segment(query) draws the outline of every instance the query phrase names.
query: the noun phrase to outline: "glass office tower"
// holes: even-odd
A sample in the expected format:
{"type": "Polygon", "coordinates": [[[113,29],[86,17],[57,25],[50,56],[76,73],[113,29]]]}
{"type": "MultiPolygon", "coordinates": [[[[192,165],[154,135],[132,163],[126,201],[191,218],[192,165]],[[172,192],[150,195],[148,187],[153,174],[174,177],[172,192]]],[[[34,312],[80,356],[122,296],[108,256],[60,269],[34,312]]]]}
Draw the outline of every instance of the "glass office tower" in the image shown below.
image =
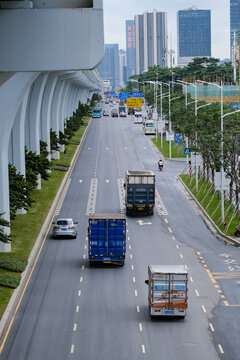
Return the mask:
{"type": "Polygon", "coordinates": [[[127,79],[131,76],[136,74],[136,48],[135,50],[136,43],[136,39],[135,24],[134,20],[126,20],[126,75],[127,79]]]}
{"type": "Polygon", "coordinates": [[[178,11],[177,16],[178,38],[178,65],[183,66],[187,65],[195,57],[211,57],[211,10],[199,10],[195,7],[191,7],[193,8],[178,11]]]}
{"type": "Polygon", "coordinates": [[[97,69],[98,69],[100,75],[103,80],[110,80],[111,85],[113,90],[120,86],[120,73],[119,52],[119,45],[117,44],[105,44],[105,54],[103,59],[97,69]]]}
{"type": "Polygon", "coordinates": [[[232,58],[232,47],[233,45],[234,31],[236,35],[236,43],[238,44],[239,25],[240,23],[240,0],[230,0],[230,58],[232,58]]]}

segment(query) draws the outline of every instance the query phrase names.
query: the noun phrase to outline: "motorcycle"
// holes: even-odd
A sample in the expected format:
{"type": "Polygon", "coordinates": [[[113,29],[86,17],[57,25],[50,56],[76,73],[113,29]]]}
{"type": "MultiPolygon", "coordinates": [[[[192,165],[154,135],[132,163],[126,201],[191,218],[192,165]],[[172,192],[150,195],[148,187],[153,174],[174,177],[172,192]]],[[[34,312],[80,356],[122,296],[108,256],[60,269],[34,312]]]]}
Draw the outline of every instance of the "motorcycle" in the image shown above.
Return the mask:
{"type": "Polygon", "coordinates": [[[163,164],[158,164],[158,167],[161,172],[163,169],[163,164]]]}
{"type": "Polygon", "coordinates": [[[240,223],[236,228],[234,235],[238,237],[240,237],[240,223]]]}

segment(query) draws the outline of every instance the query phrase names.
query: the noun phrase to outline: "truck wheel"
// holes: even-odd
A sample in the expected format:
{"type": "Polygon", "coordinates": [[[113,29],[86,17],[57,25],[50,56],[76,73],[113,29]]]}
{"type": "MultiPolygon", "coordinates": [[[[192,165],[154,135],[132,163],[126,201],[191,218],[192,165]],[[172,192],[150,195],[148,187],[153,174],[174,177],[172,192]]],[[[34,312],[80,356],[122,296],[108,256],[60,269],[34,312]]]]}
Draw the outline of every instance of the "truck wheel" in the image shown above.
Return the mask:
{"type": "Polygon", "coordinates": [[[126,215],[129,216],[130,216],[131,213],[129,209],[126,210],[126,215]]]}

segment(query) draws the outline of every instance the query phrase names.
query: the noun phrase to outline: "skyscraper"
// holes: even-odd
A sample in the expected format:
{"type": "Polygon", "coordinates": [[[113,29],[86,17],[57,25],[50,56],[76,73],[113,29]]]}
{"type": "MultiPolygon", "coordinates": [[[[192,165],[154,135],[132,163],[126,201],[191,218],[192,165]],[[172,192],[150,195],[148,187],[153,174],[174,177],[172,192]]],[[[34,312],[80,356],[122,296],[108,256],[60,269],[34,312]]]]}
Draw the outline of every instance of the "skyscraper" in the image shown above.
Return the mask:
{"type": "Polygon", "coordinates": [[[195,57],[211,57],[211,10],[198,10],[194,5],[192,8],[178,11],[177,16],[178,38],[178,65],[187,65],[195,57]]]}
{"type": "Polygon", "coordinates": [[[100,75],[103,80],[110,80],[111,85],[113,89],[114,89],[120,86],[120,75],[119,54],[119,45],[117,44],[105,44],[105,53],[104,57],[102,61],[98,67],[98,70],[100,75]]]}
{"type": "Polygon", "coordinates": [[[232,58],[232,49],[233,45],[234,33],[235,31],[236,37],[236,42],[238,45],[238,39],[240,20],[240,0],[230,0],[230,58],[232,58]]]}
{"type": "Polygon", "coordinates": [[[136,74],[136,50],[135,48],[136,44],[136,40],[135,25],[134,20],[126,20],[126,67],[127,65],[126,73],[127,79],[131,76],[136,74]]]}
{"type": "Polygon", "coordinates": [[[136,42],[136,73],[139,74],[143,72],[148,71],[148,68],[154,65],[158,65],[161,67],[166,67],[167,41],[167,13],[155,10],[151,13],[146,12],[142,15],[135,15],[136,42]]]}
{"type": "Polygon", "coordinates": [[[126,79],[125,78],[124,70],[126,66],[126,51],[122,49],[120,49],[119,52],[120,71],[120,85],[122,88],[125,84],[126,79]]]}

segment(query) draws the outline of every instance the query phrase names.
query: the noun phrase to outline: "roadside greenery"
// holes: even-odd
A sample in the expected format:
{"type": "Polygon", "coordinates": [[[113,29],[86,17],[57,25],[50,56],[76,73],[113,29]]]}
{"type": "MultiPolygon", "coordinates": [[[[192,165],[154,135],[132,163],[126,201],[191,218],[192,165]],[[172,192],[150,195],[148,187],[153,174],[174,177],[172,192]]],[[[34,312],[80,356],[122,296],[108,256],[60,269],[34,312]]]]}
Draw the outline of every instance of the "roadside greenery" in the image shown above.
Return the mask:
{"type": "MultiPolygon", "coordinates": [[[[155,137],[150,140],[157,146],[157,147],[161,152],[165,158],[169,158],[169,142],[165,139],[167,138],[163,137],[162,142],[162,147],[161,144],[161,137],[159,136],[158,135],[157,142],[155,137]]],[[[171,152],[172,158],[186,158],[186,156],[184,153],[184,146],[181,144],[177,144],[173,141],[172,140],[171,148],[171,152]]]]}
{"type": "MultiPolygon", "coordinates": [[[[235,216],[232,220],[232,224],[239,220],[240,213],[239,208],[240,176],[240,117],[239,113],[231,114],[223,118],[223,132],[221,132],[221,114],[220,103],[212,103],[208,107],[205,101],[197,100],[197,116],[195,116],[195,105],[193,100],[189,94],[182,94],[182,84],[171,84],[170,88],[171,93],[170,97],[171,101],[171,120],[169,117],[169,101],[168,96],[163,96],[162,107],[167,130],[170,119],[172,125],[172,132],[181,132],[181,138],[182,144],[188,137],[188,147],[191,148],[191,152],[196,152],[202,156],[203,164],[199,171],[199,176],[207,187],[211,182],[215,194],[215,174],[220,171],[222,165],[230,181],[229,194],[225,192],[226,202],[230,200],[230,207],[235,207],[235,216]],[[221,139],[223,140],[223,156],[222,158],[221,139]]],[[[145,98],[149,106],[154,106],[154,92],[152,84],[145,83],[144,88],[141,82],[152,81],[160,81],[165,82],[181,80],[192,83],[198,80],[219,83],[221,79],[225,83],[231,83],[233,71],[231,63],[226,63],[222,65],[217,64],[219,60],[214,58],[195,58],[188,66],[181,68],[168,69],[155,66],[149,69],[149,71],[137,76],[131,77],[139,81],[138,85],[139,91],[145,91],[145,98]]],[[[223,108],[224,114],[229,114],[235,110],[229,105],[224,103],[223,108]]],[[[132,91],[137,83],[129,81],[125,91],[132,91]]],[[[169,88],[166,84],[162,84],[164,94],[168,94],[169,88]]],[[[164,147],[159,149],[166,155],[168,150],[164,141],[164,147]]],[[[224,219],[224,224],[228,221],[226,211],[225,213],[226,219],[224,219]]],[[[158,98],[158,109],[160,109],[160,98],[158,98]]],[[[157,140],[159,145],[160,139],[157,140]]]]}

